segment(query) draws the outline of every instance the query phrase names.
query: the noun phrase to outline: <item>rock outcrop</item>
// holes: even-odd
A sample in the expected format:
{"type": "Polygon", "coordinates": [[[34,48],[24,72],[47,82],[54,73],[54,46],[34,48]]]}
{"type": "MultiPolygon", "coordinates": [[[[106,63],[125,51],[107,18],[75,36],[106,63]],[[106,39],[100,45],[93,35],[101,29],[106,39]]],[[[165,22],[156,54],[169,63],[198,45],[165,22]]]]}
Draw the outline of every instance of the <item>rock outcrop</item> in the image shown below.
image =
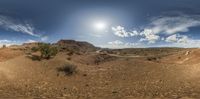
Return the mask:
{"type": "Polygon", "coordinates": [[[61,40],[59,41],[55,44],[55,45],[59,46],[61,49],[61,51],[67,51],[65,50],[69,51],[73,51],[78,52],[76,51],[81,52],[86,52],[95,51],[96,49],[97,48],[93,45],[87,42],[83,42],[72,40],[61,40]]]}

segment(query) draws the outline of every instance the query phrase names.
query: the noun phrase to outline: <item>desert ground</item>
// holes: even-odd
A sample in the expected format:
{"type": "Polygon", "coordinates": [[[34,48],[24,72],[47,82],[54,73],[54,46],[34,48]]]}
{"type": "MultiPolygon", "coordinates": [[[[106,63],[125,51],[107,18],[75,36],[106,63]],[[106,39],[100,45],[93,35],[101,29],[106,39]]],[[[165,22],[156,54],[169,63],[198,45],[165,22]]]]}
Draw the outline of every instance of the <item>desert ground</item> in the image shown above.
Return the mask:
{"type": "Polygon", "coordinates": [[[63,40],[57,43],[51,45],[54,46],[58,46],[60,49],[57,55],[48,60],[46,59],[38,60],[33,58],[33,56],[39,54],[30,51],[31,47],[38,45],[33,44],[26,44],[18,46],[12,46],[0,49],[0,98],[5,99],[5,98],[12,99],[43,99],[47,98],[52,99],[155,99],[153,98],[162,99],[175,99],[179,98],[184,99],[199,99],[200,97],[200,49],[196,48],[141,48],[119,49],[105,49],[97,48],[88,43],[67,40],[63,40]],[[58,70],[66,64],[70,64],[76,67],[72,75],[67,75],[64,71],[58,70]]]}

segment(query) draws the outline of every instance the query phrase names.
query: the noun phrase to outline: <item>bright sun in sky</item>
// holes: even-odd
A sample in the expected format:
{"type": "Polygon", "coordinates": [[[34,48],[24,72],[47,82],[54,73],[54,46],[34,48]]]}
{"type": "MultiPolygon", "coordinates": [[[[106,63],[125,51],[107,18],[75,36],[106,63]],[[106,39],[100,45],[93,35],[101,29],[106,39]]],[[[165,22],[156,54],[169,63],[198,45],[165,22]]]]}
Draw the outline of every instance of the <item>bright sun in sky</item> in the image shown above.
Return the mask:
{"type": "Polygon", "coordinates": [[[101,30],[105,30],[106,26],[106,23],[104,22],[99,22],[101,21],[97,22],[94,24],[94,27],[95,29],[100,31],[101,30]]]}

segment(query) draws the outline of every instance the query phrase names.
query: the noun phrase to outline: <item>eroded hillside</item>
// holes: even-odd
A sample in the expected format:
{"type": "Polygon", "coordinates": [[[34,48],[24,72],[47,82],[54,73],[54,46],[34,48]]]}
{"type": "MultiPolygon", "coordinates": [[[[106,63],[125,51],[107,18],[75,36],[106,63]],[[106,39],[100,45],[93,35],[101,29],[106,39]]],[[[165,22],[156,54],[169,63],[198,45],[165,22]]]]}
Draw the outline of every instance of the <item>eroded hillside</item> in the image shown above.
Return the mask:
{"type": "Polygon", "coordinates": [[[165,48],[143,49],[131,49],[117,50],[99,49],[88,43],[82,43],[74,41],[63,41],[63,40],[51,46],[57,46],[59,50],[58,54],[50,59],[33,60],[30,56],[32,55],[36,55],[40,56],[40,53],[31,51],[31,47],[38,47],[37,43],[14,47],[0,49],[1,62],[0,63],[0,98],[20,98],[18,99],[27,98],[55,98],[78,99],[76,98],[85,99],[124,99],[147,98],[145,99],[154,98],[175,98],[173,99],[181,98],[185,99],[190,98],[200,98],[199,85],[200,69],[198,65],[200,62],[198,62],[200,50],[198,49],[165,48]],[[76,66],[72,69],[77,71],[72,74],[68,75],[64,72],[69,69],[62,69],[67,64],[74,66],[76,66]]]}

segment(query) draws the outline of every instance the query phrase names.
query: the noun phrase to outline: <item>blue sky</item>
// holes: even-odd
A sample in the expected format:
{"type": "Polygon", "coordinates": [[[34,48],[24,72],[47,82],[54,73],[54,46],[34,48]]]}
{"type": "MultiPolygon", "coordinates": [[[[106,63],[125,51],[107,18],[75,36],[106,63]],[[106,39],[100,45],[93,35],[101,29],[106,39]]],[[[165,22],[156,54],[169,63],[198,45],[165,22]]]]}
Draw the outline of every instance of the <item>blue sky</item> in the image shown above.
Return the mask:
{"type": "Polygon", "coordinates": [[[26,42],[34,42],[38,41],[49,42],[55,42],[61,39],[72,39],[82,41],[88,41],[96,46],[113,48],[142,47],[200,47],[200,0],[129,0],[0,0],[0,44],[9,44],[7,45],[16,44],[20,44],[26,42]]]}

